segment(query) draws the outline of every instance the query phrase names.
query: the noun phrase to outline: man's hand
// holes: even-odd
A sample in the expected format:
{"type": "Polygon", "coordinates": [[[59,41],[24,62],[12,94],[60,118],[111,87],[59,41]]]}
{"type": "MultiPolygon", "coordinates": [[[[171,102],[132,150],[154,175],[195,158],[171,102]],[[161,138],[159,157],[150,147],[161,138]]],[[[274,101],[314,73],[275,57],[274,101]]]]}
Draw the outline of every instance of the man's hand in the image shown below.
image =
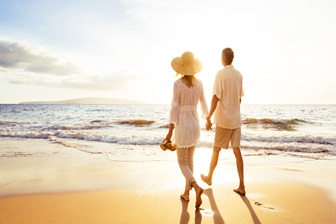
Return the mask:
{"type": "Polygon", "coordinates": [[[206,129],[207,131],[212,130],[212,124],[210,118],[207,118],[206,121],[206,129]]]}
{"type": "Polygon", "coordinates": [[[212,98],[210,110],[207,118],[206,119],[206,129],[207,131],[212,130],[211,116],[212,116],[216,109],[218,101],[219,101],[219,98],[215,95],[214,94],[212,98]]]}

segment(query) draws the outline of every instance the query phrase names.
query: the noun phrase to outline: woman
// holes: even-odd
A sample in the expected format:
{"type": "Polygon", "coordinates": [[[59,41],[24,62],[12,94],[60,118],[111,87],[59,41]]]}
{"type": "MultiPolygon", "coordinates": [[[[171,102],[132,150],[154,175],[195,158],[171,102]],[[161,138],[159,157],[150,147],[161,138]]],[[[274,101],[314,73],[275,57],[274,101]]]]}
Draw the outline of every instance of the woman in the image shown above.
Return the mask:
{"type": "Polygon", "coordinates": [[[169,142],[171,140],[174,128],[175,130],[173,142],[177,145],[177,154],[179,166],[186,180],[185,192],[180,196],[184,201],[189,201],[189,191],[194,188],[196,195],[196,201],[195,208],[198,209],[202,203],[201,196],[204,190],[197,184],[193,175],[193,160],[195,147],[200,138],[200,127],[197,109],[198,102],[200,102],[202,112],[204,117],[206,117],[208,113],[207,104],[204,95],[203,86],[201,81],[197,79],[194,75],[202,70],[201,62],[197,59],[195,59],[193,53],[189,52],[185,52],[181,57],[174,58],[171,63],[172,68],[176,71],[177,74],[181,74],[181,78],[175,81],[174,85],[173,98],[170,111],[169,122],[169,130],[165,140],[169,142]]]}

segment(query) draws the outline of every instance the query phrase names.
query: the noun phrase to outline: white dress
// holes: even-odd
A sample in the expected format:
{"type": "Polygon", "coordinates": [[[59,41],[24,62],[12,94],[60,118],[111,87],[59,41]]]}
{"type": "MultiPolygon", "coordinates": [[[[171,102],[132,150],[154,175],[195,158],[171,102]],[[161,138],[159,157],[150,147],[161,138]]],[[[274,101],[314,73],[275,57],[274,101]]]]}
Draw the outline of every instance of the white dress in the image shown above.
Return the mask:
{"type": "Polygon", "coordinates": [[[193,86],[189,87],[182,82],[181,78],[175,81],[174,85],[173,98],[170,110],[169,123],[173,123],[175,126],[175,130],[174,135],[172,139],[174,144],[175,144],[180,148],[188,148],[194,146],[199,142],[200,138],[200,125],[198,113],[197,111],[198,107],[198,103],[200,102],[201,110],[203,116],[206,117],[208,114],[208,109],[206,101],[204,96],[204,92],[202,82],[195,77],[193,86]]]}

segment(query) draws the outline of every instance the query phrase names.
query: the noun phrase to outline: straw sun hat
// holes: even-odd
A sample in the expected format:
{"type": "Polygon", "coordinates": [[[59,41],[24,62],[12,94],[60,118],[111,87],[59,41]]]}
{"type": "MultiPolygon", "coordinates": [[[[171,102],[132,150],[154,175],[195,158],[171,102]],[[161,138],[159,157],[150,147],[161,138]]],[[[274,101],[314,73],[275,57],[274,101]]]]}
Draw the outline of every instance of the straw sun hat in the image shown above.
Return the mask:
{"type": "Polygon", "coordinates": [[[172,68],[177,72],[175,73],[188,76],[190,76],[194,75],[202,70],[202,65],[200,61],[201,60],[195,59],[193,53],[188,51],[186,52],[184,52],[181,57],[177,57],[172,60],[171,64],[172,68]]]}

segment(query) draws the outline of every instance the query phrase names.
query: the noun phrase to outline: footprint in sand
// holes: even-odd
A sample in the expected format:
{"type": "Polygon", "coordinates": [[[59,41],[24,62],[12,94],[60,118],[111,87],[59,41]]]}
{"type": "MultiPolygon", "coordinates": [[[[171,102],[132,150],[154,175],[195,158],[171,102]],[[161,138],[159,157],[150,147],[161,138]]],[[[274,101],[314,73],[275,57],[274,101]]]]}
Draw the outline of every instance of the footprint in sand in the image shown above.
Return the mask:
{"type": "Polygon", "coordinates": [[[205,216],[213,216],[213,214],[212,210],[208,209],[199,208],[200,213],[205,216]]]}
{"type": "Polygon", "coordinates": [[[257,201],[254,202],[255,205],[266,209],[275,210],[275,208],[267,206],[265,206],[261,203],[257,201]]]}

